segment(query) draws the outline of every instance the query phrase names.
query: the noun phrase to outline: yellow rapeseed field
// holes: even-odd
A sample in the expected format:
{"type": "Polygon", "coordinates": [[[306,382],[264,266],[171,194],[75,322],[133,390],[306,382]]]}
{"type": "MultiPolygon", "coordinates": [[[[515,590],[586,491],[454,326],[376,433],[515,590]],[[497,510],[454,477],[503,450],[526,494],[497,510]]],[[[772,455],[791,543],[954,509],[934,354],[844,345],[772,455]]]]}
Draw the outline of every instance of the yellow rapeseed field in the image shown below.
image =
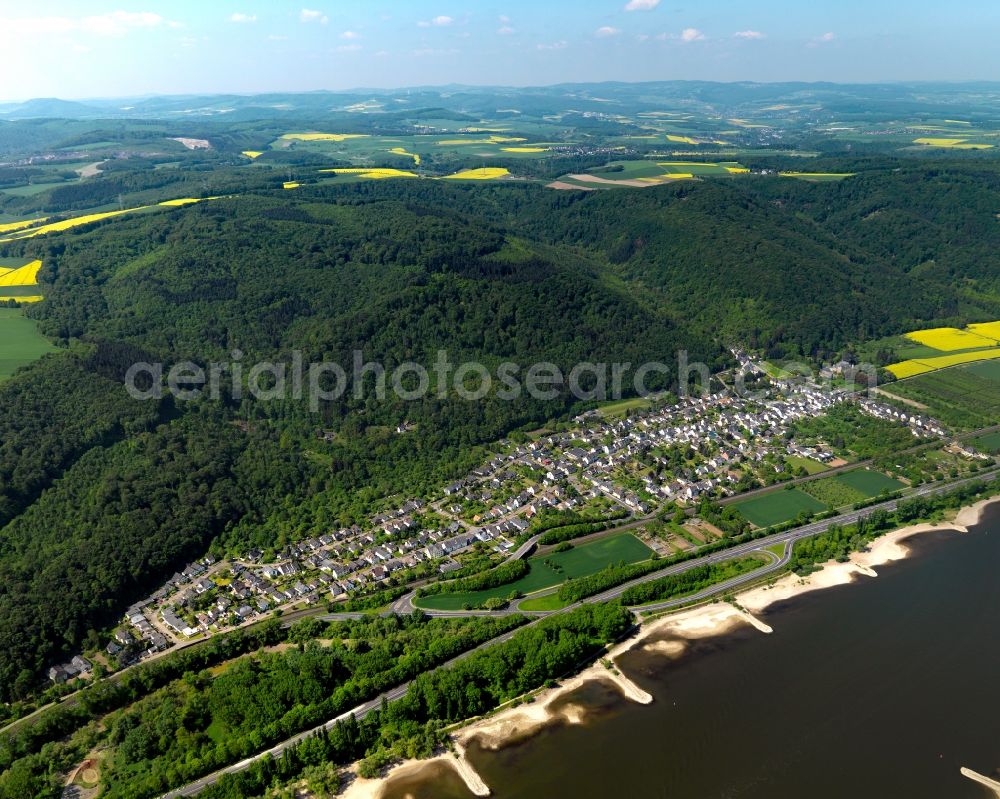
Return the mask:
{"type": "Polygon", "coordinates": [[[0,233],[16,231],[31,227],[37,224],[40,224],[46,221],[49,217],[43,217],[31,220],[24,220],[17,222],[0,224],[0,233]]]}
{"type": "Polygon", "coordinates": [[[34,303],[42,300],[44,296],[38,295],[30,295],[26,296],[0,296],[0,301],[6,301],[13,300],[22,303],[34,303]]]}
{"type": "Polygon", "coordinates": [[[1000,342],[1000,321],[993,321],[995,322],[977,323],[968,325],[967,329],[974,333],[1000,342]]]}
{"type": "Polygon", "coordinates": [[[445,176],[445,179],[468,180],[489,180],[501,178],[509,174],[509,170],[505,168],[479,168],[477,169],[467,169],[451,175],[445,176]]]}
{"type": "Polygon", "coordinates": [[[177,207],[197,203],[204,201],[200,198],[180,198],[161,202],[157,205],[168,207],[177,207]]]}
{"type": "Polygon", "coordinates": [[[677,135],[668,134],[666,137],[668,141],[679,143],[683,143],[695,145],[698,141],[690,137],[677,135]]]}
{"type": "Polygon", "coordinates": [[[241,154],[251,159],[256,159],[264,153],[261,151],[243,151],[241,154]]]}
{"type": "Polygon", "coordinates": [[[921,137],[913,140],[915,144],[945,148],[958,149],[990,149],[995,145],[984,143],[970,143],[964,138],[925,137],[921,137]]]}
{"type": "Polygon", "coordinates": [[[997,341],[974,332],[952,328],[944,327],[916,331],[906,334],[906,338],[937,350],[944,352],[952,352],[965,349],[996,346],[997,341]]]}
{"type": "Polygon", "coordinates": [[[522,137],[513,137],[492,135],[485,139],[453,139],[439,140],[436,144],[446,146],[460,145],[493,144],[512,143],[523,142],[528,140],[522,137]]]}
{"type": "Polygon", "coordinates": [[[520,153],[537,153],[549,151],[549,147],[542,147],[524,146],[522,147],[504,147],[500,149],[505,152],[520,153]]]}
{"type": "Polygon", "coordinates": [[[926,358],[909,360],[890,365],[886,368],[898,378],[912,377],[952,366],[969,363],[1000,358],[1000,346],[992,349],[926,358]]]}
{"type": "Polygon", "coordinates": [[[406,151],[404,147],[394,147],[388,152],[398,155],[412,157],[415,165],[419,166],[421,162],[421,155],[406,151]]]}
{"type": "Polygon", "coordinates": [[[325,141],[340,142],[351,139],[362,138],[368,137],[368,134],[321,133],[320,133],[286,133],[281,138],[287,140],[314,141],[325,141]]]}
{"type": "Polygon", "coordinates": [[[778,173],[782,176],[788,177],[819,178],[829,177],[844,178],[853,176],[857,173],[838,173],[816,172],[785,171],[778,173]]]}
{"type": "Polygon", "coordinates": [[[732,174],[747,174],[751,171],[749,168],[741,167],[737,167],[725,166],[726,171],[732,174]]]}
{"type": "Polygon", "coordinates": [[[298,182],[292,181],[288,181],[283,183],[283,188],[287,190],[299,188],[301,184],[298,182]]]}
{"type": "Polygon", "coordinates": [[[37,275],[42,265],[41,260],[35,260],[21,267],[12,269],[0,276],[0,286],[28,286],[37,285],[37,275]]]}
{"type": "Polygon", "coordinates": [[[93,222],[154,208],[158,206],[165,207],[174,207],[212,200],[223,199],[220,195],[203,198],[183,198],[165,201],[152,205],[147,205],[126,209],[90,214],[50,223],[27,229],[12,231],[12,235],[5,238],[0,239],[0,243],[15,241],[55,232],[59,232],[67,230],[93,222]]]}
{"type": "Polygon", "coordinates": [[[420,177],[416,174],[409,171],[390,168],[333,168],[320,170],[323,173],[329,173],[349,175],[356,175],[362,178],[369,179],[406,178],[413,178],[420,177]]]}
{"type": "Polygon", "coordinates": [[[52,232],[59,232],[79,226],[139,210],[148,206],[137,208],[91,214],[47,224],[24,231],[13,237],[5,239],[0,239],[0,242],[30,238],[52,232]]]}
{"type": "Polygon", "coordinates": [[[636,180],[647,183],[661,183],[666,181],[682,179],[692,179],[695,177],[693,173],[684,173],[678,172],[676,173],[665,173],[661,175],[648,177],[642,177],[636,178],[636,180]]]}

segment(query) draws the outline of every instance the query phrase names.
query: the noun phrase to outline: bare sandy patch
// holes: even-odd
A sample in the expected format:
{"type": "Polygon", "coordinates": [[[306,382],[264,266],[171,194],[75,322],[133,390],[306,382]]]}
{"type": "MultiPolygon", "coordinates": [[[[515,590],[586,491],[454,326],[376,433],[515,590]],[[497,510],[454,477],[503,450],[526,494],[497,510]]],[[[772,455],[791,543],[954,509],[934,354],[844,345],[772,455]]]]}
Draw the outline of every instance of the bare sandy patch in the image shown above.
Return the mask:
{"type": "Polygon", "coordinates": [[[545,185],[548,188],[562,190],[593,191],[596,189],[589,187],[576,185],[557,180],[545,185]]]}
{"type": "Polygon", "coordinates": [[[572,174],[567,177],[583,182],[616,186],[627,186],[641,188],[645,188],[656,184],[636,179],[611,180],[588,174],[572,174]]]}
{"type": "Polygon", "coordinates": [[[205,139],[200,139],[184,137],[173,137],[171,139],[180,143],[190,150],[205,149],[211,149],[211,145],[209,141],[205,139]]]}
{"type": "Polygon", "coordinates": [[[80,178],[86,178],[93,177],[101,173],[100,167],[105,161],[98,161],[84,166],[76,170],[75,170],[80,178]]]}
{"type": "Polygon", "coordinates": [[[407,760],[391,768],[385,776],[373,779],[366,779],[356,775],[342,795],[343,799],[379,799],[394,780],[419,774],[435,764],[443,764],[453,769],[463,781],[473,795],[483,797],[491,795],[491,790],[467,760],[463,746],[456,746],[454,753],[443,753],[425,760],[407,760]]]}

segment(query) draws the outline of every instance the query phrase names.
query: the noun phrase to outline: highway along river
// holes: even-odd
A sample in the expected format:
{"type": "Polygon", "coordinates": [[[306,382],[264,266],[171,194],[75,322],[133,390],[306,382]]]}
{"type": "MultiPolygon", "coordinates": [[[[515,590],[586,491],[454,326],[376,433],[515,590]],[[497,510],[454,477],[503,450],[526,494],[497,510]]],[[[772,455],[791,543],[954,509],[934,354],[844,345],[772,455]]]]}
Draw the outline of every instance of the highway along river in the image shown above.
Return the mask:
{"type": "MultiPolygon", "coordinates": [[[[549,726],[530,739],[491,752],[472,745],[469,759],[499,799],[658,799],[804,799],[856,797],[923,799],[984,799],[991,792],[959,774],[963,765],[990,776],[1000,770],[1000,506],[993,505],[980,525],[967,534],[931,533],[909,541],[913,553],[909,559],[879,567],[880,577],[803,595],[771,609],[763,619],[775,629],[771,636],[746,627],[725,636],[697,641],[679,660],[639,648],[618,659],[622,670],[656,698],[652,705],[631,704],[604,683],[593,683],[560,700],[582,706],[586,712],[583,724],[549,726]]],[[[467,799],[471,796],[450,769],[438,763],[419,775],[391,781],[384,799],[467,799]]]]}

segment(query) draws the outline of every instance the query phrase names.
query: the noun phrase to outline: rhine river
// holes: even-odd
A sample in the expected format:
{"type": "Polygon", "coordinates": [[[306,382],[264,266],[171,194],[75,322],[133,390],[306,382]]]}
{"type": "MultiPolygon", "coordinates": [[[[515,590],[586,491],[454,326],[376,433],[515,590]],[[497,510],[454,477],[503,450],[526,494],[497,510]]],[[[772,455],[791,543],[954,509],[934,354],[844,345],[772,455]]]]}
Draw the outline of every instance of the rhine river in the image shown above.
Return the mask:
{"type": "MultiPolygon", "coordinates": [[[[1000,770],[1000,505],[993,505],[970,534],[931,533],[909,541],[910,558],[878,568],[880,577],[803,595],[771,608],[763,618],[775,631],[767,636],[749,627],[721,637],[697,641],[679,661],[646,651],[628,652],[617,661],[624,672],[656,698],[652,705],[631,704],[604,683],[592,683],[564,699],[589,709],[584,724],[550,726],[529,740],[494,751],[470,747],[469,759],[499,799],[806,799],[881,798],[930,799],[984,799],[991,792],[958,774],[963,765],[990,776],[1000,770]]],[[[420,776],[391,782],[385,799],[467,799],[471,796],[451,770],[438,765],[420,776]]]]}

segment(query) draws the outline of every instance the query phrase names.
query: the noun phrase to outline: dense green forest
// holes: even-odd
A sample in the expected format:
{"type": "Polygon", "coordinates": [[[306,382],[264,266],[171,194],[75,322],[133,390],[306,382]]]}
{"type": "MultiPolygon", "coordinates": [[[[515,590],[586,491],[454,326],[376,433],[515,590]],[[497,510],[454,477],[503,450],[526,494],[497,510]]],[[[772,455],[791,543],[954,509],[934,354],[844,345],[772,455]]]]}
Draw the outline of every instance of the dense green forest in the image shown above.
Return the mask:
{"type": "MultiPolygon", "coordinates": [[[[360,721],[362,731],[351,747],[326,749],[323,762],[345,763],[366,755],[374,765],[396,757],[426,754],[441,743],[443,725],[477,715],[569,672],[631,628],[632,616],[619,605],[587,606],[514,633],[512,638],[442,669],[433,669],[451,658],[526,622],[524,617],[443,619],[409,616],[326,623],[312,619],[282,631],[276,627],[230,636],[227,645],[210,645],[192,654],[180,653],[128,680],[128,684],[89,693],[85,703],[45,724],[49,737],[29,733],[0,742],[0,798],[29,799],[61,795],[58,772],[95,745],[110,747],[102,765],[102,796],[137,798],[155,796],[176,785],[257,752],[276,741],[335,716],[408,679],[414,679],[405,697],[360,721]]],[[[303,741],[287,758],[288,762],[322,742],[336,740],[346,729],[339,724],[329,735],[303,741]]],[[[244,790],[256,771],[224,780],[216,790],[244,790]]],[[[345,728],[356,730],[358,723],[350,719],[345,728]]]]}
{"type": "MultiPolygon", "coordinates": [[[[673,362],[678,348],[716,367],[726,364],[725,345],[744,342],[775,355],[832,356],[859,339],[897,333],[940,318],[958,322],[1000,317],[1000,286],[991,260],[1000,242],[995,219],[1000,183],[995,167],[978,162],[908,162],[889,171],[870,168],[851,182],[810,184],[774,179],[688,183],[633,192],[555,192],[528,182],[470,186],[427,180],[320,185],[283,193],[274,175],[222,170],[203,188],[192,170],[176,183],[157,173],[114,172],[102,181],[134,192],[233,193],[212,203],[114,219],[68,232],[3,245],[3,256],[41,258],[44,300],[29,311],[47,335],[70,349],[24,369],[0,387],[0,614],[0,698],[9,699],[34,692],[44,665],[75,651],[173,569],[205,551],[269,549],[366,518],[391,496],[421,496],[481,461],[482,445],[572,410],[575,400],[563,389],[552,400],[487,398],[473,403],[450,393],[409,401],[345,395],[310,409],[306,400],[255,401],[226,390],[217,402],[134,402],[122,391],[122,375],[136,360],[187,361],[282,359],[299,350],[305,360],[351,364],[354,350],[390,369],[408,360],[431,364],[438,350],[487,365],[551,361],[566,369],[576,362],[673,362]],[[405,419],[414,427],[406,436],[390,432],[405,419]],[[332,443],[316,438],[322,428],[336,431],[332,443]]],[[[106,200],[80,187],[56,196],[68,207],[106,200]]],[[[669,373],[649,388],[674,388],[677,376],[669,373]]]]}

